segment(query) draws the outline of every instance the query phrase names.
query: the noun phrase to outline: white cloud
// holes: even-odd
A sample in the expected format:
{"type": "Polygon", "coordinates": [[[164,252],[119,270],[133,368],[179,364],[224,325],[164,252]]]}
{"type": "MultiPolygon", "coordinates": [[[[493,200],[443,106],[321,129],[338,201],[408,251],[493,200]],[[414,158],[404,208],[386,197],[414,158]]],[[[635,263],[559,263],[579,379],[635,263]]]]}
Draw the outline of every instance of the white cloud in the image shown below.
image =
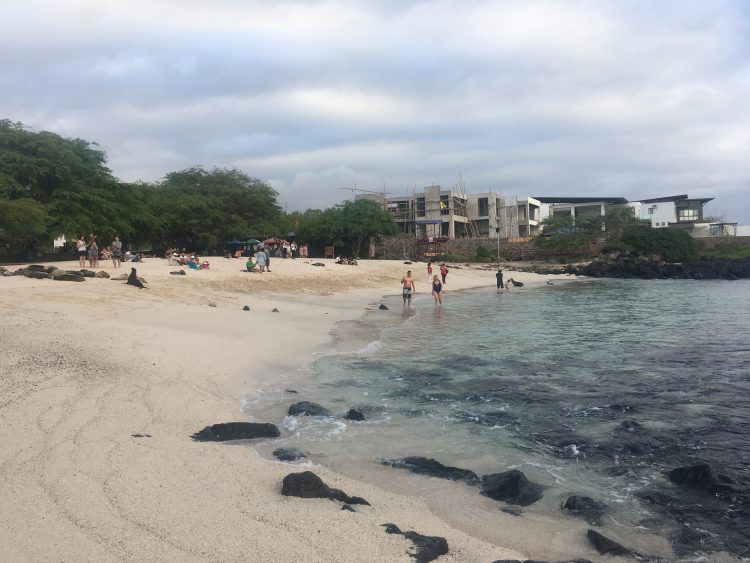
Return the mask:
{"type": "Polygon", "coordinates": [[[33,0],[0,9],[5,31],[0,38],[0,86],[4,94],[1,115],[33,127],[98,142],[108,153],[114,173],[125,180],[156,180],[169,171],[195,165],[237,167],[272,182],[290,207],[327,206],[347,195],[337,188],[355,184],[400,193],[430,183],[455,184],[459,166],[470,190],[492,188],[520,195],[618,195],[640,197],[679,193],[718,198],[710,206],[726,210],[726,216],[749,224],[750,138],[750,20],[744,0],[626,2],[598,0],[528,1],[439,0],[428,2],[177,0],[145,1],[33,0]]]}

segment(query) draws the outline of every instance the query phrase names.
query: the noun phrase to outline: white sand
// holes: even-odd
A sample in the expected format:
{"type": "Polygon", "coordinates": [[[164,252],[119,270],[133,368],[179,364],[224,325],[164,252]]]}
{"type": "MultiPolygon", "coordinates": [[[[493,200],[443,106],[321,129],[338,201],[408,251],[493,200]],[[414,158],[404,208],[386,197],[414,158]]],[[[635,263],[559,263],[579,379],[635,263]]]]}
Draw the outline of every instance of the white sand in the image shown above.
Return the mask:
{"type": "MultiPolygon", "coordinates": [[[[296,468],[256,457],[247,445],[193,442],[189,435],[213,423],[249,419],[240,410],[240,397],[266,379],[312,360],[315,352],[327,344],[335,322],[358,317],[384,294],[400,295],[399,278],[411,267],[416,275],[418,293],[428,293],[424,263],[409,266],[393,261],[364,261],[358,266],[337,266],[329,260],[272,260],[272,273],[240,273],[245,261],[210,257],[211,269],[173,277],[165,260],[151,259],[136,266],[149,287],[145,291],[106,279],[90,279],[79,283],[0,276],[0,444],[0,561],[408,561],[411,542],[399,536],[385,534],[381,525],[392,521],[402,529],[447,537],[451,552],[440,561],[491,561],[497,559],[524,559],[530,555],[482,541],[438,519],[419,495],[390,493],[366,483],[344,478],[324,468],[313,469],[330,485],[367,499],[373,507],[357,507],[357,513],[342,511],[338,503],[322,500],[281,497],[281,479],[296,468]],[[325,262],[325,267],[313,267],[310,262],[325,262]],[[133,438],[137,432],[151,437],[133,438]]],[[[495,285],[494,271],[454,269],[448,276],[446,300],[454,289],[495,285]]],[[[546,538],[526,538],[536,557],[544,555],[546,538]]],[[[514,272],[506,275],[525,282],[539,282],[546,277],[514,272]]],[[[109,262],[101,265],[110,274],[130,272],[125,266],[117,273],[109,262]]],[[[77,262],[57,266],[77,270],[77,262]]],[[[579,554],[594,559],[593,551],[579,554]]]]}

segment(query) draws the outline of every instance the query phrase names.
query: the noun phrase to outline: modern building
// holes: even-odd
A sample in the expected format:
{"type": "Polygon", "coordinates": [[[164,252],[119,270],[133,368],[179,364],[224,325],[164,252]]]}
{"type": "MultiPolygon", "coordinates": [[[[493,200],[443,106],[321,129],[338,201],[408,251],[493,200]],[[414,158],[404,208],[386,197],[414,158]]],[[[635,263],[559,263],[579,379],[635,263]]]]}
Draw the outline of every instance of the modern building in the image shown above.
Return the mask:
{"type": "Polygon", "coordinates": [[[673,196],[640,200],[641,206],[640,219],[648,220],[653,228],[677,228],[692,232],[697,231],[709,230],[710,223],[704,221],[703,208],[707,203],[713,200],[713,198],[700,198],[692,199],[685,195],[673,196]],[[704,223],[706,228],[701,227],[704,223]]]}
{"type": "Polygon", "coordinates": [[[543,212],[543,217],[552,216],[569,216],[576,217],[596,215],[601,216],[606,215],[607,211],[612,208],[629,204],[628,200],[622,197],[544,197],[536,196],[535,199],[545,206],[543,212]]]}
{"type": "Polygon", "coordinates": [[[392,214],[403,233],[413,234],[420,238],[441,237],[452,238],[488,236],[490,237],[511,238],[539,235],[539,225],[541,221],[541,203],[533,198],[518,199],[514,196],[501,196],[498,192],[491,191],[475,194],[468,194],[452,189],[445,189],[438,185],[432,185],[406,196],[388,197],[382,194],[372,193],[355,194],[356,199],[367,199],[379,202],[392,214]]]}

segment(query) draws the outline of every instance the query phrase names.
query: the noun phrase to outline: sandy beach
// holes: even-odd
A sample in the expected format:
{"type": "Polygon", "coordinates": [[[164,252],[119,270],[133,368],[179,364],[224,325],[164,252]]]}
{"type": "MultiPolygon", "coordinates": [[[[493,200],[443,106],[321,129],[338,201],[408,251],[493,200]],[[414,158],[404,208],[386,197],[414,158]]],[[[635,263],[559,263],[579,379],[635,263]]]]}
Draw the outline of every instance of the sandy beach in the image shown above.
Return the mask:
{"type": "MultiPolygon", "coordinates": [[[[79,283],[0,276],[3,321],[0,327],[0,519],[0,561],[409,561],[410,542],[401,536],[385,534],[382,524],[395,523],[402,529],[446,538],[451,549],[440,561],[489,561],[543,556],[548,538],[527,537],[528,553],[488,543],[437,518],[419,495],[395,494],[368,483],[342,477],[324,467],[312,468],[327,484],[368,500],[372,506],[357,507],[357,513],[342,511],[339,502],[281,496],[282,477],[300,469],[256,456],[247,444],[195,442],[190,436],[210,424],[233,421],[266,422],[241,411],[241,397],[264,381],[314,360],[316,353],[328,345],[336,322],[355,319],[379,305],[382,295],[400,295],[399,280],[410,267],[415,273],[418,294],[428,294],[424,264],[407,265],[396,261],[363,261],[357,266],[337,266],[330,260],[272,260],[272,273],[243,273],[244,260],[212,257],[211,269],[174,277],[166,260],[153,258],[135,266],[148,285],[143,291],[119,281],[89,278],[79,283]]],[[[453,290],[495,286],[494,271],[463,267],[449,272],[446,301],[453,290]]],[[[566,278],[514,272],[505,275],[528,284],[566,278]]],[[[130,272],[125,265],[118,271],[104,261],[99,269],[112,275],[130,272]]],[[[579,555],[594,560],[597,553],[590,547],[579,555]]],[[[73,261],[55,265],[64,269],[79,269],[73,261]]]]}

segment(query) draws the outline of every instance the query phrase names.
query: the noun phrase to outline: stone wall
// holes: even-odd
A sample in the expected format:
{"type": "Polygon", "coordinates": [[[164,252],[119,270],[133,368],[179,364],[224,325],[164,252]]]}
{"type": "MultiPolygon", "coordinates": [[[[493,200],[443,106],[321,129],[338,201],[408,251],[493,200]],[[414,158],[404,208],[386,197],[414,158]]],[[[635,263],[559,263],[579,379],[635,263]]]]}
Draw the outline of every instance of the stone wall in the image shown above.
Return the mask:
{"type": "MultiPolygon", "coordinates": [[[[412,235],[401,235],[392,237],[385,237],[376,244],[375,254],[378,258],[402,260],[414,260],[417,256],[416,238],[412,235]]],[[[481,237],[483,238],[467,238],[448,240],[445,244],[445,254],[460,260],[469,261],[475,260],[477,248],[481,245],[485,247],[492,256],[497,256],[498,247],[497,238],[481,237]]],[[[527,242],[521,243],[509,243],[507,239],[500,239],[500,257],[505,260],[520,260],[535,252],[527,242]]]]}

